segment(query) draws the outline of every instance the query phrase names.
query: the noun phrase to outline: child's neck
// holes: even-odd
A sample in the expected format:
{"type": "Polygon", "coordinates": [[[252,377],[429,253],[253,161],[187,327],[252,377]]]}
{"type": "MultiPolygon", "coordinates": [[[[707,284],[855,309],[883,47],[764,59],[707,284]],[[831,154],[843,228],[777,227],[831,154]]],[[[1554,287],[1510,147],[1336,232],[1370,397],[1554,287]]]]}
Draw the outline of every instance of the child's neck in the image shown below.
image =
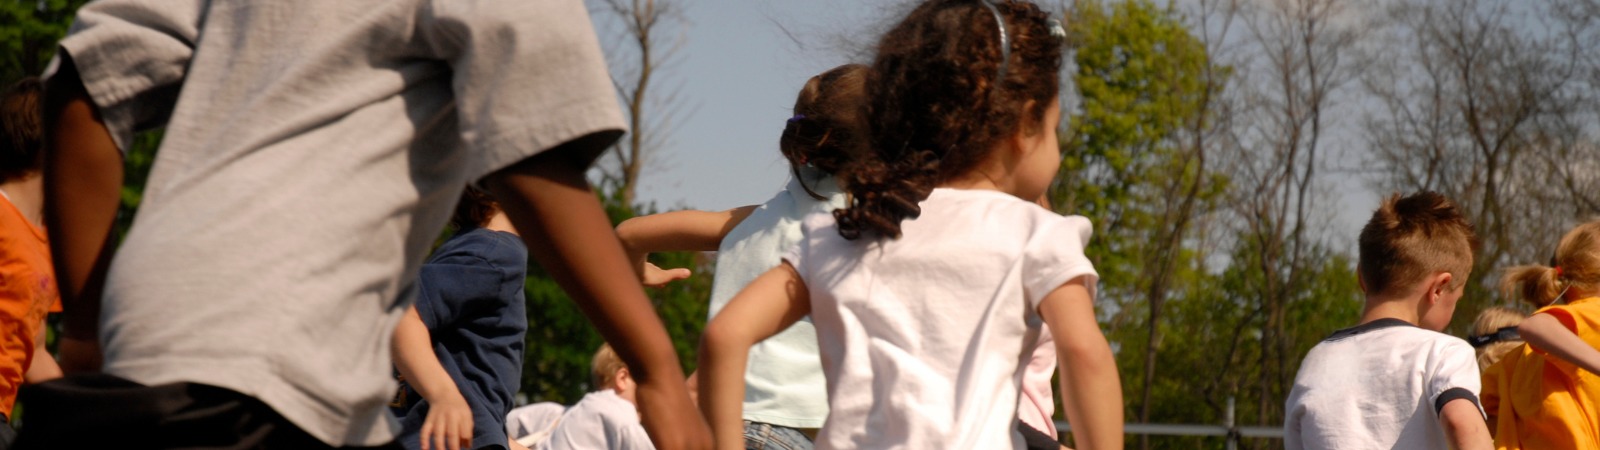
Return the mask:
{"type": "Polygon", "coordinates": [[[0,189],[13,206],[19,210],[27,220],[37,226],[42,226],[43,189],[42,184],[42,176],[36,173],[0,183],[0,189]]]}
{"type": "Polygon", "coordinates": [[[1366,303],[1367,305],[1358,324],[1366,324],[1377,320],[1389,318],[1398,319],[1417,326],[1420,322],[1420,313],[1415,305],[1400,299],[1385,299],[1369,297],[1366,303]]]}
{"type": "Polygon", "coordinates": [[[944,188],[970,190],[988,190],[1005,192],[998,183],[980,174],[979,176],[968,176],[948,181],[937,186],[937,187],[944,188]]]}
{"type": "Polygon", "coordinates": [[[489,230],[506,232],[521,236],[514,227],[508,216],[502,212],[496,212],[483,227],[489,230]]]}

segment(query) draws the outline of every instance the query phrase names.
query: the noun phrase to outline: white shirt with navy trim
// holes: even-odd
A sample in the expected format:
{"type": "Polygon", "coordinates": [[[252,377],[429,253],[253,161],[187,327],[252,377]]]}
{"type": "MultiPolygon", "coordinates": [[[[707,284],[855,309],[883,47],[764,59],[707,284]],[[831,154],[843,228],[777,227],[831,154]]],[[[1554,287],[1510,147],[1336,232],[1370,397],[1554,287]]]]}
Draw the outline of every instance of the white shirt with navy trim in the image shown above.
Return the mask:
{"type": "Polygon", "coordinates": [[[1381,319],[1336,332],[1316,346],[1305,356],[1286,403],[1285,449],[1445,449],[1449,447],[1438,415],[1446,403],[1463,398],[1478,406],[1481,381],[1472,347],[1460,338],[1420,328],[1400,319],[1381,319]]]}

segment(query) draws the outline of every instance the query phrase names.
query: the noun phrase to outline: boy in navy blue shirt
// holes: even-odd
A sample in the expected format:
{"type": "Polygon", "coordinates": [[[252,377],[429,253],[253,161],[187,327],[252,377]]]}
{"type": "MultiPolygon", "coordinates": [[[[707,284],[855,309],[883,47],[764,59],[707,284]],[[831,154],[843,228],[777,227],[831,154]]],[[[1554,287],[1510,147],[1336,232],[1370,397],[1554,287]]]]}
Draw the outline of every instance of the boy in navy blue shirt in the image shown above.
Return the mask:
{"type": "Polygon", "coordinates": [[[433,448],[512,449],[503,425],[520,381],[525,333],[527,329],[523,288],[529,253],[507,218],[488,195],[469,186],[450,220],[457,232],[439,248],[420,269],[417,303],[402,319],[395,332],[394,344],[395,363],[402,376],[400,389],[391,407],[403,427],[398,441],[408,449],[433,448]]]}

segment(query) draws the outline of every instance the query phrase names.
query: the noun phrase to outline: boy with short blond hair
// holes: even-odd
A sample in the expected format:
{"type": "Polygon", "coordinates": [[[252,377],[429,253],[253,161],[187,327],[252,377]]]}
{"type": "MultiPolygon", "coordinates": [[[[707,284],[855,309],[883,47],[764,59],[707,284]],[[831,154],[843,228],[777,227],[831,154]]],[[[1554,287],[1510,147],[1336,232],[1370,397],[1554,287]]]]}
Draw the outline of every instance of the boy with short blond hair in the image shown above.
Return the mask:
{"type": "Polygon", "coordinates": [[[592,379],[594,391],[589,393],[578,403],[566,411],[553,431],[547,444],[541,447],[553,450],[607,449],[614,450],[654,450],[654,446],[644,432],[637,409],[637,386],[626,364],[609,345],[603,345],[594,356],[592,363],[592,379]]]}
{"type": "Polygon", "coordinates": [[[1286,404],[1285,443],[1287,449],[1445,449],[1488,449],[1492,443],[1478,399],[1480,381],[1473,349],[1463,340],[1440,332],[1448,325],[1471,270],[1475,237],[1472,227],[1450,200],[1434,192],[1421,192],[1402,198],[1397,194],[1384,201],[1360,233],[1358,279],[1367,300],[1360,325],[1337,331],[1313,348],[1304,359],[1286,404]]]}

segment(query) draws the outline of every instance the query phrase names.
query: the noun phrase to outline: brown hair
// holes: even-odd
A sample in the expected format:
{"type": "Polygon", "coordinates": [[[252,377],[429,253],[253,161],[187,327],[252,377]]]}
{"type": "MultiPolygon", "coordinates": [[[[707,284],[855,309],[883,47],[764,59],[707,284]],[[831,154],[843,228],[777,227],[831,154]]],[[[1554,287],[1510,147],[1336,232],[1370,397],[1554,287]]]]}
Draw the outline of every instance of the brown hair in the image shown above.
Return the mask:
{"type": "Polygon", "coordinates": [[[900,221],[920,215],[919,204],[936,185],[973,170],[1000,141],[1020,131],[1032,131],[1058,93],[1063,52],[1060,39],[1051,32],[1048,15],[1032,3],[1012,0],[995,1],[993,5],[1004,19],[1010,54],[1001,80],[1003,45],[995,16],[982,0],[928,0],[917,7],[883,37],[866,83],[871,150],[840,178],[851,199],[849,206],[834,212],[841,236],[852,240],[867,232],[892,238],[900,236],[900,221]]]}
{"type": "Polygon", "coordinates": [[[1450,288],[1463,286],[1471,270],[1476,239],[1473,228],[1453,202],[1438,193],[1424,191],[1404,197],[1394,194],[1383,202],[1361,231],[1359,239],[1359,272],[1370,294],[1382,294],[1394,288],[1417,283],[1433,273],[1448,272],[1453,276],[1450,288]]]}
{"type": "Polygon", "coordinates": [[[1574,286],[1591,294],[1600,289],[1600,221],[1593,221],[1576,226],[1563,237],[1557,247],[1550,266],[1538,265],[1517,266],[1507,270],[1501,281],[1502,289],[1508,297],[1519,298],[1538,307],[1547,306],[1563,296],[1565,290],[1574,286]]]}
{"type": "Polygon", "coordinates": [[[42,85],[38,77],[26,77],[9,87],[0,100],[0,129],[4,134],[0,139],[0,181],[8,180],[38,171],[41,167],[42,133],[42,115],[39,102],[42,90],[42,85]]]}
{"type": "Polygon", "coordinates": [[[612,388],[618,372],[628,367],[608,344],[603,344],[597,351],[592,360],[591,373],[594,391],[612,388]]]}
{"type": "MultiPolygon", "coordinates": [[[[1471,328],[1471,336],[1490,336],[1496,334],[1500,329],[1519,325],[1526,317],[1522,312],[1504,307],[1491,307],[1481,311],[1475,320],[1471,328]]],[[[1522,344],[1523,340],[1498,340],[1477,348],[1477,359],[1480,370],[1486,370],[1490,366],[1497,362],[1510,350],[1522,344]]]]}
{"type": "Polygon", "coordinates": [[[800,176],[799,167],[809,165],[827,174],[836,174],[864,152],[866,135],[863,119],[866,99],[864,85],[868,68],[860,64],[845,64],[811,78],[798,94],[793,110],[794,116],[789,119],[779,141],[780,150],[791,165],[791,169],[809,195],[819,200],[825,199],[806,186],[804,178],[800,176]]]}
{"type": "Polygon", "coordinates": [[[484,227],[499,209],[498,204],[490,194],[470,185],[464,189],[449,223],[457,230],[484,227]]]}

